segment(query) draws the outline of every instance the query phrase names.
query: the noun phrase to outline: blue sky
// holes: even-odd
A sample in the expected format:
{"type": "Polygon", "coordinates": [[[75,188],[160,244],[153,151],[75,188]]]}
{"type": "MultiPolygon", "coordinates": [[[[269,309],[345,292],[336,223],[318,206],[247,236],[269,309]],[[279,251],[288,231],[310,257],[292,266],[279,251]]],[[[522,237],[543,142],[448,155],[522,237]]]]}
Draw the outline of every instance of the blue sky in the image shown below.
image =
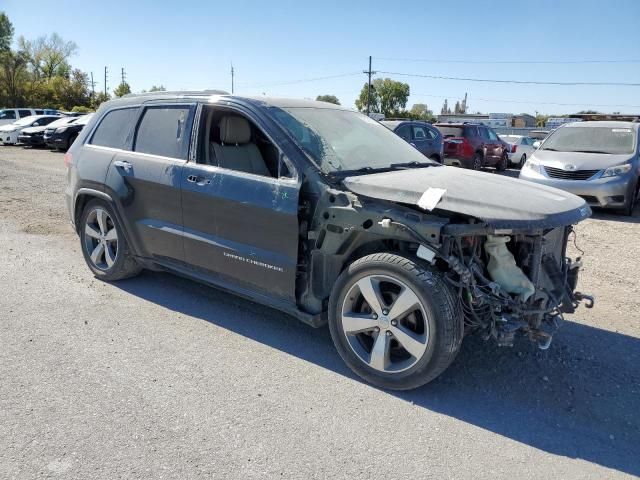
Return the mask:
{"type": "MultiPolygon", "coordinates": [[[[8,14],[18,34],[31,39],[54,31],[79,45],[79,53],[70,60],[75,67],[94,72],[101,91],[105,64],[110,69],[109,88],[116,87],[122,66],[134,92],[149,88],[152,84],[162,84],[169,89],[230,88],[230,64],[232,60],[236,71],[236,93],[277,95],[309,98],[321,94],[335,94],[344,105],[351,106],[364,82],[368,56],[373,56],[373,70],[455,77],[573,82],[613,82],[640,83],[640,0],[609,0],[437,1],[286,1],[113,1],[107,2],[23,0],[2,0],[0,8],[8,14]],[[452,61],[536,61],[635,60],[635,63],[561,64],[448,63],[452,61]],[[302,80],[336,75],[344,76],[308,82],[302,80]]],[[[445,98],[452,104],[467,92],[471,111],[492,112],[569,113],[588,108],[604,111],[640,112],[640,87],[515,85],[380,75],[408,82],[411,88],[409,103],[425,103],[438,112],[445,98]]]]}

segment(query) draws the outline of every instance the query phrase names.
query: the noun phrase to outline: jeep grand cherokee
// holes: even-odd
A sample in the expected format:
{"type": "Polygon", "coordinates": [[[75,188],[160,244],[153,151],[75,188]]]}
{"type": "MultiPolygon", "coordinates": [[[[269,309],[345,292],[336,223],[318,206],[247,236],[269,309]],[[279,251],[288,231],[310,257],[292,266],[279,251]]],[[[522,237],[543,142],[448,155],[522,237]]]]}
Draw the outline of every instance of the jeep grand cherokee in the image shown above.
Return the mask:
{"type": "Polygon", "coordinates": [[[172,271],[279,309],[315,327],[328,323],[338,353],[357,374],[373,384],[390,389],[411,389],[435,379],[454,360],[465,334],[478,332],[502,345],[511,345],[516,332],[526,335],[543,349],[549,346],[554,325],[586,297],[575,291],[580,263],[565,256],[573,225],[591,214],[583,199],[556,189],[504,177],[443,166],[428,159],[388,129],[364,115],[322,102],[227,95],[222,92],[134,94],[103,104],[66,154],[68,182],[65,199],[88,266],[97,277],[111,282],[135,275],[143,268],[172,271]]]}

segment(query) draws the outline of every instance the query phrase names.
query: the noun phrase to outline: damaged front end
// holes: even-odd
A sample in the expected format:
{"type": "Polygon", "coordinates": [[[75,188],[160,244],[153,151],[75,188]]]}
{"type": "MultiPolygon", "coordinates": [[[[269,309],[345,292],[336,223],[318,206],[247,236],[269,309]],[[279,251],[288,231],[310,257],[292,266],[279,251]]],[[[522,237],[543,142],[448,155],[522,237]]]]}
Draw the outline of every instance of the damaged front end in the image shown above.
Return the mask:
{"type": "Polygon", "coordinates": [[[466,330],[481,330],[486,338],[494,338],[500,346],[512,346],[516,332],[524,333],[542,349],[550,347],[553,333],[565,313],[573,313],[580,302],[585,301],[586,308],[591,308],[594,303],[593,298],[576,291],[578,275],[581,264],[581,258],[573,260],[567,257],[567,246],[570,237],[575,234],[572,226],[560,227],[537,232],[517,233],[512,231],[481,234],[473,234],[473,225],[466,226],[458,224],[445,227],[442,246],[433,254],[432,263],[443,262],[448,266],[441,265],[447,280],[457,292],[463,310],[466,330]]]}

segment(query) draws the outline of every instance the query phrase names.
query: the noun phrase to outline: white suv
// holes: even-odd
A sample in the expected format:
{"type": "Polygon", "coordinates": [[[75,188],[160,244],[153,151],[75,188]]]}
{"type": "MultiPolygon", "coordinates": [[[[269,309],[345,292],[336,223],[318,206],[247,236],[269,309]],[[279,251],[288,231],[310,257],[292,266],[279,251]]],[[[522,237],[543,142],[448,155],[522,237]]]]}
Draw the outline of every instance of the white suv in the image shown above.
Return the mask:
{"type": "Polygon", "coordinates": [[[0,126],[14,123],[18,120],[27,117],[37,115],[56,115],[61,113],[58,110],[50,109],[17,108],[13,108],[11,109],[4,109],[0,110],[0,126]]]}

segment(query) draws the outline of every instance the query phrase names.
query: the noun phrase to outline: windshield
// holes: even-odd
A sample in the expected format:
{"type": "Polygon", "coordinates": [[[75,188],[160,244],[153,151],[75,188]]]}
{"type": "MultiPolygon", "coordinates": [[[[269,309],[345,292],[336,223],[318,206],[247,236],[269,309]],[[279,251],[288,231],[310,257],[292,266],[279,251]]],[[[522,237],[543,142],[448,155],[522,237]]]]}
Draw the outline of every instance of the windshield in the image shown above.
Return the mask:
{"type": "Polygon", "coordinates": [[[29,125],[38,119],[37,118],[36,116],[28,116],[14,122],[14,125],[20,125],[24,126],[25,125],[29,125]]]}
{"type": "Polygon", "coordinates": [[[93,115],[93,113],[85,115],[77,118],[74,123],[78,125],[86,125],[92,117],[93,115]]]}
{"type": "Polygon", "coordinates": [[[634,152],[635,140],[634,130],[630,128],[618,127],[565,127],[557,129],[554,133],[549,136],[541,147],[541,150],[548,150],[568,152],[577,152],[613,154],[629,154],[634,152]]]}
{"type": "Polygon", "coordinates": [[[47,128],[54,128],[62,126],[68,124],[73,123],[76,119],[77,118],[69,117],[64,117],[59,119],[58,119],[47,125],[47,128]]]}
{"type": "Polygon", "coordinates": [[[271,107],[270,110],[276,120],[295,140],[299,145],[325,173],[366,169],[372,170],[390,168],[399,163],[410,163],[432,165],[440,165],[425,157],[418,150],[376,121],[360,113],[345,110],[304,107],[271,107]]]}

